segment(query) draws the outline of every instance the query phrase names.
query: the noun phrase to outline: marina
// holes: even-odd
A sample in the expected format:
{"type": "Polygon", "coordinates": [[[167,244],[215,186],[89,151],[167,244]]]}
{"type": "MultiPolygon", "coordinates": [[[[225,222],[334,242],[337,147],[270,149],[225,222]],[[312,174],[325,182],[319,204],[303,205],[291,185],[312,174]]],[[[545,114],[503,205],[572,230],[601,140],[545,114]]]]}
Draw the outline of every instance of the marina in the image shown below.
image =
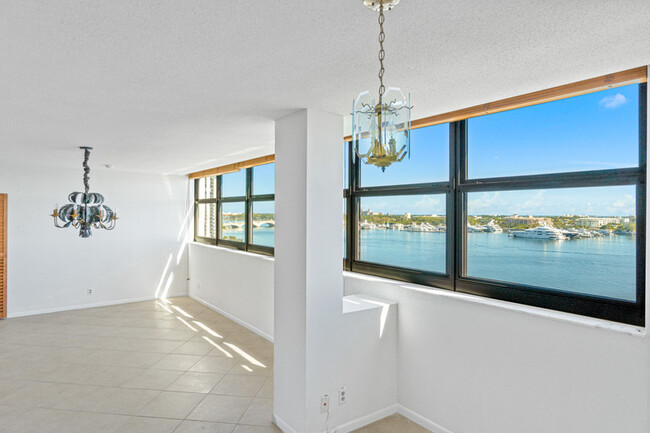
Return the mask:
{"type": "MultiPolygon", "coordinates": [[[[506,233],[473,232],[467,234],[467,276],[510,282],[597,296],[629,300],[635,300],[636,257],[635,236],[621,235],[585,237],[578,241],[511,237],[506,233]]],[[[362,261],[431,272],[445,273],[446,266],[445,245],[446,233],[434,233],[391,230],[361,230],[360,235],[360,257],[362,261]]]]}

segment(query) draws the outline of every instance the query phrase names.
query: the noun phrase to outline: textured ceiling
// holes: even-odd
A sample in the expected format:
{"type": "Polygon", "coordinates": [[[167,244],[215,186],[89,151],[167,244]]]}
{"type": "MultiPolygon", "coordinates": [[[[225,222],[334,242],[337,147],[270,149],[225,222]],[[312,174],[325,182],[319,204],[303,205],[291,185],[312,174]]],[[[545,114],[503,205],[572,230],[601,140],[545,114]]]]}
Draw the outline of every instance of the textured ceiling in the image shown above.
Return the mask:
{"type": "MultiPolygon", "coordinates": [[[[266,1],[140,0],[70,1],[0,0],[0,163],[79,167],[82,155],[76,146],[95,146],[92,165],[111,164],[117,170],[169,173],[184,173],[273,152],[273,120],[302,106],[343,114],[350,112],[352,98],[361,90],[377,88],[376,15],[362,6],[362,0],[296,0],[266,1]]],[[[650,63],[650,1],[463,0],[404,0],[386,17],[386,84],[397,85],[412,94],[416,118],[650,63]]]]}

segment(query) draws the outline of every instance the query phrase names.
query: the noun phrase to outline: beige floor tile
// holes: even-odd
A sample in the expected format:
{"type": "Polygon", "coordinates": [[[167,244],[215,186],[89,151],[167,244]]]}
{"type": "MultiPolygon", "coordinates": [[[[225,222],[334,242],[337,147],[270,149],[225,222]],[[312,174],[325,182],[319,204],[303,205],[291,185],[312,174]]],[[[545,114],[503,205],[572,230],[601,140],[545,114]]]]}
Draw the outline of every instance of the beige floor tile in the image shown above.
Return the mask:
{"type": "Polygon", "coordinates": [[[236,425],[235,424],[217,423],[201,421],[193,421],[187,420],[182,422],[178,429],[173,433],[232,433],[236,425]]]}
{"type": "Polygon", "coordinates": [[[166,418],[185,419],[190,412],[195,408],[204,397],[204,394],[177,392],[173,392],[163,391],[138,412],[138,415],[143,416],[166,418]]]}
{"type": "Polygon", "coordinates": [[[132,379],[125,382],[120,386],[126,388],[133,388],[157,390],[165,390],[183,374],[179,371],[152,369],[143,370],[143,372],[132,379]]]}
{"type": "Polygon", "coordinates": [[[38,426],[35,431],[42,433],[63,433],[82,432],[105,433],[114,433],[116,426],[121,424],[124,420],[122,416],[109,414],[46,409],[38,409],[30,415],[34,419],[34,423],[38,426]]]}
{"type": "Polygon", "coordinates": [[[225,358],[209,356],[204,357],[190,368],[190,371],[197,372],[202,372],[215,373],[226,374],[237,364],[237,360],[233,358],[225,358]]]}
{"type": "Polygon", "coordinates": [[[259,376],[231,375],[227,375],[209,392],[213,394],[230,395],[248,397],[254,397],[261,388],[266,380],[267,377],[259,376]]]}
{"type": "Polygon", "coordinates": [[[201,393],[207,393],[211,391],[224,376],[223,374],[209,373],[185,372],[173,383],[166,390],[175,391],[179,391],[201,393]]]}
{"type": "Polygon", "coordinates": [[[134,415],[156,396],[160,391],[136,389],[131,389],[108,387],[101,387],[82,385],[76,385],[76,388],[72,389],[61,394],[52,406],[56,408],[72,410],[115,414],[134,415]]]}
{"type": "Polygon", "coordinates": [[[273,426],[272,420],[273,410],[273,399],[255,398],[247,409],[240,421],[241,424],[253,425],[270,427],[273,426]]]}
{"type": "MultiPolygon", "coordinates": [[[[235,429],[233,433],[283,433],[278,427],[274,425],[270,426],[256,426],[239,424],[235,429]]],[[[397,433],[399,432],[394,432],[397,433]]]]}
{"type": "Polygon", "coordinates": [[[263,367],[244,361],[235,364],[228,374],[235,375],[257,376],[270,377],[273,373],[273,366],[268,366],[266,365],[263,367]]]}
{"type": "Polygon", "coordinates": [[[132,344],[128,346],[125,345],[124,347],[133,347],[142,352],[168,353],[172,352],[183,344],[183,341],[171,340],[138,340],[132,344]]]}
{"type": "Polygon", "coordinates": [[[166,356],[167,354],[147,352],[114,352],[111,357],[110,361],[108,365],[138,368],[150,368],[166,356]]]}
{"type": "Polygon", "coordinates": [[[142,374],[146,370],[137,368],[105,366],[104,368],[95,375],[89,378],[86,383],[91,385],[114,386],[120,386],[142,374]]]}
{"type": "Polygon", "coordinates": [[[173,353],[192,355],[199,355],[204,356],[211,352],[215,348],[206,342],[190,342],[185,343],[173,352],[173,353]]]}
{"type": "Polygon", "coordinates": [[[274,394],[273,390],[274,382],[273,377],[268,377],[261,388],[256,396],[256,397],[263,398],[273,398],[274,394]]]}
{"type": "MultiPolygon", "coordinates": [[[[183,324],[183,327],[176,329],[170,329],[159,338],[162,340],[168,340],[185,342],[191,339],[198,334],[198,330],[193,332],[190,328],[183,324]]],[[[192,326],[190,318],[185,320],[192,326]]]]}
{"type": "Polygon", "coordinates": [[[27,380],[38,381],[42,380],[60,368],[60,364],[52,364],[45,362],[35,362],[31,360],[24,360],[22,361],[12,361],[10,366],[3,373],[3,377],[21,380],[27,380]]]}
{"type": "Polygon", "coordinates": [[[37,427],[34,422],[34,418],[32,415],[35,409],[30,407],[8,406],[0,406],[0,427],[0,433],[12,433],[37,431],[37,427]]]}
{"type": "Polygon", "coordinates": [[[155,301],[72,311],[0,321],[0,432],[79,433],[189,433],[202,432],[225,433],[262,433],[279,431],[271,422],[273,387],[273,345],[254,333],[188,298],[175,298],[168,300],[194,317],[190,320],[174,309],[171,315],[155,301]],[[194,322],[198,321],[223,337],[215,337],[194,322]],[[193,331],[177,319],[179,314],[198,331],[193,331]],[[221,346],[228,354],[203,339],[207,336],[221,346]],[[266,367],[255,365],[248,357],[252,357],[266,367]],[[237,345],[239,353],[226,343],[237,345]]]}
{"type": "Polygon", "coordinates": [[[202,356],[198,355],[173,354],[169,354],[151,367],[157,369],[174,370],[185,371],[190,369],[198,362],[202,359],[202,356]]]}
{"type": "Polygon", "coordinates": [[[208,394],[187,418],[191,420],[219,422],[224,423],[237,423],[241,418],[248,407],[252,399],[243,397],[215,395],[208,394]]]}
{"type": "Polygon", "coordinates": [[[103,371],[106,367],[94,365],[84,365],[66,364],[60,366],[54,371],[44,377],[43,380],[49,382],[84,384],[90,384],[90,379],[96,376],[103,371]]]}
{"type": "Polygon", "coordinates": [[[175,432],[181,421],[173,419],[152,418],[146,417],[139,417],[127,417],[124,423],[116,427],[116,433],[170,433],[175,432]]]}
{"type": "Polygon", "coordinates": [[[32,382],[22,381],[13,383],[10,390],[4,394],[0,400],[0,404],[7,405],[12,405],[38,407],[51,407],[54,405],[61,394],[68,392],[76,387],[76,385],[55,383],[39,382],[32,382]]]}

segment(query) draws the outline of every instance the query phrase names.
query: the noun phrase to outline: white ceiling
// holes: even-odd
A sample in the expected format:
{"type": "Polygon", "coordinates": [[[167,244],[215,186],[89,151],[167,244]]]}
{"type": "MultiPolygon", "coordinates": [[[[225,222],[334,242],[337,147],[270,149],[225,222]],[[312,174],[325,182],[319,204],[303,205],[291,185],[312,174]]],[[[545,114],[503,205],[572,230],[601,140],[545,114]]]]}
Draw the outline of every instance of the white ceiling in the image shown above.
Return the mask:
{"type": "MultiPolygon", "coordinates": [[[[272,1],[180,0],[56,0],[0,0],[0,163],[69,167],[80,167],[82,144],[96,147],[90,165],[111,164],[117,170],[165,173],[185,173],[273,152],[274,120],[298,108],[307,107],[343,114],[349,113],[353,97],[362,90],[377,88],[377,16],[362,5],[362,0],[280,0],[272,1]]],[[[411,93],[417,118],[650,63],[650,1],[518,0],[404,0],[386,16],[386,84],[396,85],[411,93]]]]}

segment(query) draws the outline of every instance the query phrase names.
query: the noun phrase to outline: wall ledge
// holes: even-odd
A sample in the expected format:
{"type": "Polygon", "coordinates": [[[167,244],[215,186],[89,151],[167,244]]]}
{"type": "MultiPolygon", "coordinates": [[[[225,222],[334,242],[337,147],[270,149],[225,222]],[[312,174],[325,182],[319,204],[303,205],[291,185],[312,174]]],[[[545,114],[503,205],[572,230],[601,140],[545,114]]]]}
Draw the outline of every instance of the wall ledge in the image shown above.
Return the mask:
{"type": "Polygon", "coordinates": [[[274,262],[274,257],[261,254],[224,247],[202,243],[201,242],[191,241],[189,244],[228,253],[246,256],[264,261],[274,262]]]}
{"type": "Polygon", "coordinates": [[[343,297],[343,314],[345,314],[375,309],[384,309],[397,304],[397,302],[373,297],[362,295],[348,295],[343,297]]]}
{"type": "Polygon", "coordinates": [[[439,288],[426,286],[358,273],[343,271],[344,278],[354,279],[386,284],[392,286],[396,289],[403,289],[418,292],[430,296],[446,297],[459,302],[467,302],[484,305],[557,321],[624,334],[632,336],[645,338],[647,334],[645,328],[584,316],[544,309],[542,308],[472,295],[439,288]]]}

